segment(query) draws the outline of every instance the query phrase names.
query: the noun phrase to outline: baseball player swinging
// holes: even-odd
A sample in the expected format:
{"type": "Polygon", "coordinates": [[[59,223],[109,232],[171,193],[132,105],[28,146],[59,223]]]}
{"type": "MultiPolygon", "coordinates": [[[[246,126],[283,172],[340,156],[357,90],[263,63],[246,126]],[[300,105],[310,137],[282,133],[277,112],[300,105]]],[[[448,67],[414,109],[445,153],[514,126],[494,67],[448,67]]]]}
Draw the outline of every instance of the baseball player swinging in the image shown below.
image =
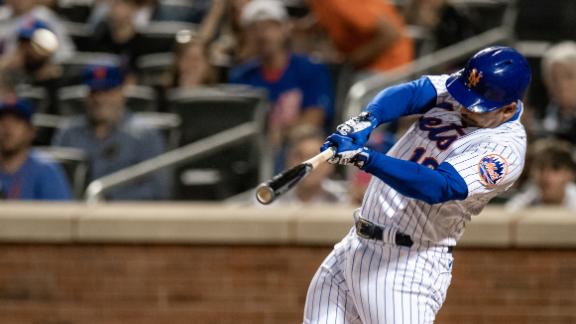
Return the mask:
{"type": "Polygon", "coordinates": [[[531,75],[529,65],[523,56],[510,47],[489,47],[475,54],[460,71],[451,75],[425,76],[417,80],[388,88],[380,92],[360,115],[349,120],[337,127],[337,131],[328,137],[321,150],[333,146],[337,149],[335,157],[328,162],[355,166],[373,175],[360,209],[355,212],[355,227],[332,251],[315,274],[308,291],[304,313],[304,323],[432,323],[443,303],[451,280],[452,250],[473,215],[478,215],[490,199],[511,187],[523,170],[526,147],[526,133],[519,119],[523,109],[521,99],[530,81],[531,75]],[[386,155],[372,150],[364,146],[372,130],[383,123],[414,114],[422,115],[386,155]]]}

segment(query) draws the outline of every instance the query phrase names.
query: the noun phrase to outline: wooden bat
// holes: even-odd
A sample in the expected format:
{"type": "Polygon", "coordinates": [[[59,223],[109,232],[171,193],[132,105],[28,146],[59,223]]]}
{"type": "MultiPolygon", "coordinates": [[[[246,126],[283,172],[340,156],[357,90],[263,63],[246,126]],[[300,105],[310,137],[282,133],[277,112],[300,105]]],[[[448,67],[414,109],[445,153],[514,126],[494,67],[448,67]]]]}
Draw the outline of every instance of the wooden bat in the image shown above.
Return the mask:
{"type": "Polygon", "coordinates": [[[262,204],[266,205],[272,203],[277,198],[292,188],[307,175],[314,170],[317,166],[333,157],[336,151],[335,147],[330,147],[313,157],[292,168],[275,175],[272,179],[259,185],[255,192],[257,200],[262,204]]]}

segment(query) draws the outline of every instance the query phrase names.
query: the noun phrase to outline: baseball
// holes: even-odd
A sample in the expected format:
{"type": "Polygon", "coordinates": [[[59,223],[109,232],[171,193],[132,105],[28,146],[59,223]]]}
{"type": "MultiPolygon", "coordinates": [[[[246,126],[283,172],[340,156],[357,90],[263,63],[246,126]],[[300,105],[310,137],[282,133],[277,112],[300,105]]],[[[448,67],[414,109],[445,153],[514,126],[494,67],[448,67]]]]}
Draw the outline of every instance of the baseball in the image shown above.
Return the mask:
{"type": "Polygon", "coordinates": [[[37,29],[33,34],[31,40],[31,44],[34,49],[39,53],[48,56],[54,53],[57,49],[59,45],[58,40],[56,36],[52,31],[45,29],[37,29]]]}

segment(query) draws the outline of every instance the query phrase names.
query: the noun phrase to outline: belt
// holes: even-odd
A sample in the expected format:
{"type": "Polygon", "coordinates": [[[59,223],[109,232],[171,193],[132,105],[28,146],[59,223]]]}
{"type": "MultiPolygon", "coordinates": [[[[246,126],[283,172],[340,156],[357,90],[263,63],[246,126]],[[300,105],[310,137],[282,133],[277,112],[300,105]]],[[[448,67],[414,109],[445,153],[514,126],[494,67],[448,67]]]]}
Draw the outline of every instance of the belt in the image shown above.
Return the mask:
{"type": "MultiPolygon", "coordinates": [[[[373,223],[363,218],[358,218],[355,225],[357,235],[363,238],[384,241],[384,228],[373,223]]],[[[399,246],[412,247],[414,243],[410,235],[405,234],[397,231],[394,235],[394,243],[399,246]]],[[[447,246],[447,252],[451,254],[453,250],[453,246],[447,246]]]]}

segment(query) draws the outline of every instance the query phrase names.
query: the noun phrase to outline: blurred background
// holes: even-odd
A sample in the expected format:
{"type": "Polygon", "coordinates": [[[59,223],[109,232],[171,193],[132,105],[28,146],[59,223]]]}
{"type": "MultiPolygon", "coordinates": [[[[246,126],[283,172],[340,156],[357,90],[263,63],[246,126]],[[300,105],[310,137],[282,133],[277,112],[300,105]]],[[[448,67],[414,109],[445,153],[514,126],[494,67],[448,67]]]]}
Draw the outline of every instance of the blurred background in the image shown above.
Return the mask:
{"type": "MultiPolygon", "coordinates": [[[[522,118],[529,136],[527,163],[521,180],[473,221],[455,255],[454,279],[438,323],[576,323],[576,0],[497,0],[0,0],[0,291],[0,323],[300,323],[307,284],[323,258],[352,224],[351,211],[360,204],[371,176],[360,171],[324,165],[272,206],[257,206],[252,189],[273,174],[314,155],[325,138],[339,123],[356,114],[383,88],[427,74],[453,73],[475,52],[490,45],[512,45],[527,57],[534,73],[522,118]]],[[[368,145],[385,153],[415,119],[410,117],[377,128],[368,145]]]]}

